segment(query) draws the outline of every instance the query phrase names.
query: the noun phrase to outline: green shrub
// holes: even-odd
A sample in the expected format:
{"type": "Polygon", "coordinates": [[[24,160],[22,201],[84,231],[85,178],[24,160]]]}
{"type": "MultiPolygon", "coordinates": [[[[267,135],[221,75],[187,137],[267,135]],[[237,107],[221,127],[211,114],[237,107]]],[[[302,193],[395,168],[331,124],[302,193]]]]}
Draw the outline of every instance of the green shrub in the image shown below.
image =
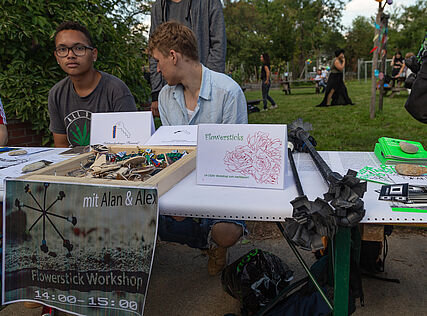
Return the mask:
{"type": "Polygon", "coordinates": [[[242,69],[237,69],[233,71],[231,76],[234,81],[235,81],[241,86],[243,82],[243,74],[241,70],[242,69]]]}

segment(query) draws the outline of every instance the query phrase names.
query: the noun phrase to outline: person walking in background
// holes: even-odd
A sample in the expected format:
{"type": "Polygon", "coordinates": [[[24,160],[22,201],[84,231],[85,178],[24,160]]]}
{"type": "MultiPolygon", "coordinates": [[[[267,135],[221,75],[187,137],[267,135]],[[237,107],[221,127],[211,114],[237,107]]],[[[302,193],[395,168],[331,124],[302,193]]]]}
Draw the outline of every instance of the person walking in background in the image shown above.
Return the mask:
{"type": "MultiPolygon", "coordinates": [[[[199,61],[206,67],[214,71],[223,73],[225,72],[226,44],[225,24],[223,13],[223,8],[220,0],[156,0],[151,9],[151,25],[149,35],[150,38],[159,25],[168,21],[176,21],[192,29],[196,36],[198,45],[199,61]]],[[[157,61],[150,57],[149,60],[150,65],[151,91],[152,102],[151,103],[151,110],[154,116],[159,116],[158,107],[158,96],[161,89],[166,83],[163,79],[161,74],[157,72],[157,61]]]]}
{"type": "Polygon", "coordinates": [[[324,97],[321,103],[316,107],[321,107],[333,105],[342,105],[353,104],[352,100],[349,98],[347,90],[343,80],[343,73],[345,66],[345,62],[344,49],[340,49],[335,52],[335,57],[332,62],[331,69],[324,97]]]}
{"type": "Polygon", "coordinates": [[[270,101],[271,105],[271,109],[273,109],[277,108],[277,104],[275,102],[269,95],[269,91],[271,83],[270,59],[270,58],[268,54],[269,53],[263,53],[260,57],[262,64],[261,74],[262,88],[263,110],[264,111],[268,110],[267,109],[267,100],[270,101]]]}

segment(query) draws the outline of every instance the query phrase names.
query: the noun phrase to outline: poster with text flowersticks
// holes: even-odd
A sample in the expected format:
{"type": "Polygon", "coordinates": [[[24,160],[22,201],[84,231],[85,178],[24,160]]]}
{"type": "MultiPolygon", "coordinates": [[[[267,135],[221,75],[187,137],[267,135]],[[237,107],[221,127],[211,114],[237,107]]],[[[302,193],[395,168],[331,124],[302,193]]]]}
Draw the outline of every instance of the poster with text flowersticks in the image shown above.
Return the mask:
{"type": "Polygon", "coordinates": [[[6,180],[6,190],[3,208],[3,255],[2,278],[2,303],[6,304],[21,301],[35,301],[77,315],[108,315],[121,316],[142,315],[146,296],[154,252],[158,214],[157,188],[149,188],[17,180],[6,180]]]}
{"type": "Polygon", "coordinates": [[[283,189],[286,161],[287,136],[286,125],[236,124],[202,124],[198,126],[197,159],[197,184],[206,185],[234,186],[276,189],[283,189]]]}

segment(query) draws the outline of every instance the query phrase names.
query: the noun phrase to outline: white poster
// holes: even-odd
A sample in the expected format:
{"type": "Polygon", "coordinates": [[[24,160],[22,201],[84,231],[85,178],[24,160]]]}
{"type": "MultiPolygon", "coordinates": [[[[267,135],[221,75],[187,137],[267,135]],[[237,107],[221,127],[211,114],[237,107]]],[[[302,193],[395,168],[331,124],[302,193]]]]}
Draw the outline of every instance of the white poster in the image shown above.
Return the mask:
{"type": "Polygon", "coordinates": [[[283,189],[286,162],[287,134],[286,125],[270,125],[252,124],[248,125],[230,124],[221,125],[217,124],[201,124],[198,128],[197,175],[197,184],[262,188],[283,189]]]}
{"type": "Polygon", "coordinates": [[[73,314],[93,316],[101,315],[120,316],[142,315],[144,307],[155,249],[158,213],[158,193],[156,188],[133,187],[34,181],[13,179],[6,181],[6,193],[3,208],[3,228],[2,303],[7,304],[22,301],[38,302],[73,314]]]}
{"type": "Polygon", "coordinates": [[[177,126],[160,126],[157,130],[145,144],[145,146],[197,146],[197,125],[179,125],[177,126]]]}
{"type": "Polygon", "coordinates": [[[154,123],[151,111],[143,111],[139,112],[120,112],[98,113],[92,113],[91,122],[90,144],[93,145],[97,144],[112,145],[143,145],[151,136],[155,130],[154,123]]]}

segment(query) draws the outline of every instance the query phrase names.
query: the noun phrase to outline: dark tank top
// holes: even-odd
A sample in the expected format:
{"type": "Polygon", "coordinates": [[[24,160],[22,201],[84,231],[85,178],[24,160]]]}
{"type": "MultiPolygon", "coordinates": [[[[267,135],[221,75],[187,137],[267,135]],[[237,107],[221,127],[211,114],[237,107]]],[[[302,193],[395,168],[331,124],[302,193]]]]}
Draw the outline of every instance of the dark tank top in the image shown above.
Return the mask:
{"type": "Polygon", "coordinates": [[[265,70],[265,66],[267,66],[270,71],[270,65],[266,64],[264,64],[262,65],[261,76],[261,80],[265,81],[267,77],[266,71],[265,70]]]}

